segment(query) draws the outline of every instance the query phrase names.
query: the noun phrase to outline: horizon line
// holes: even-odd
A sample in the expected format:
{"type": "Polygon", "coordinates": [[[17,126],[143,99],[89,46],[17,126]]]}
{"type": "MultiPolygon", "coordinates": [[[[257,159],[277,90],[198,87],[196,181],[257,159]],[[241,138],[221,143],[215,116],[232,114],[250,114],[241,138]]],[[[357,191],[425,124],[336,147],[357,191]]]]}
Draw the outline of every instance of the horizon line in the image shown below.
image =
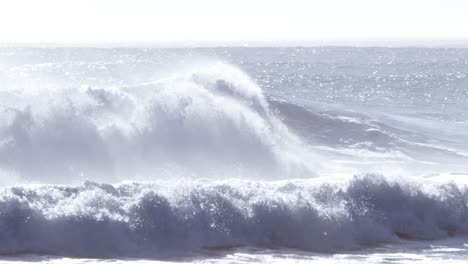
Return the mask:
{"type": "Polygon", "coordinates": [[[0,48],[61,48],[137,48],[209,48],[250,47],[263,48],[298,47],[348,47],[403,48],[468,48],[468,38],[442,38],[438,39],[434,38],[383,38],[381,39],[347,39],[303,40],[289,40],[241,41],[157,41],[57,41],[8,41],[0,42],[0,48]]]}

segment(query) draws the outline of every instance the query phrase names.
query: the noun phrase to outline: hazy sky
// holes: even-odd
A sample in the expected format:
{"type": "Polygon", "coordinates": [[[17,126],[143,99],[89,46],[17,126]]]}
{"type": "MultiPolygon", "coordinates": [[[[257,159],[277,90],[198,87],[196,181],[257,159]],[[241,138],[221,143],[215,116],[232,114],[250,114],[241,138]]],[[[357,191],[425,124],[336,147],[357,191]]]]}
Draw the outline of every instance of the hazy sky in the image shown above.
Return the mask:
{"type": "Polygon", "coordinates": [[[468,0],[280,0],[151,0],[1,0],[0,5],[0,43],[37,42],[86,43],[110,42],[203,43],[226,43],[287,42],[373,40],[406,39],[468,39],[468,0]]]}

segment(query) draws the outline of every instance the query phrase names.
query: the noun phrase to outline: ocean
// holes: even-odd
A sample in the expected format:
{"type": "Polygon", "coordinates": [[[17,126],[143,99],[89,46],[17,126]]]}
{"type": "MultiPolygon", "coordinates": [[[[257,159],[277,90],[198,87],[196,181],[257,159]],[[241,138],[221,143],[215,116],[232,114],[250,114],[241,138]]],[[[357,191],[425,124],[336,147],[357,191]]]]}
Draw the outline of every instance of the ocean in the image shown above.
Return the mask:
{"type": "Polygon", "coordinates": [[[446,48],[298,47],[140,48],[26,48],[4,47],[0,49],[0,263],[390,263],[467,263],[468,257],[468,49],[446,48]]]}

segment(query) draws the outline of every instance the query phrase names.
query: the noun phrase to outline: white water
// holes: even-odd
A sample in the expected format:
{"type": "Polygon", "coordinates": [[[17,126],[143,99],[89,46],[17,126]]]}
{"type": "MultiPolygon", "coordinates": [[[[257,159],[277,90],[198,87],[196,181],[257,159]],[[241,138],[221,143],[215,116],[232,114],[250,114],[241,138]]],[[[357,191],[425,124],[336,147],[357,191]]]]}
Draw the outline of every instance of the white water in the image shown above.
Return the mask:
{"type": "Polygon", "coordinates": [[[55,255],[89,257],[148,257],[191,256],[211,250],[242,247],[291,248],[320,252],[339,252],[408,239],[422,240],[447,238],[456,234],[465,234],[468,230],[468,209],[466,205],[467,191],[452,184],[426,184],[390,182],[381,177],[370,175],[352,179],[346,183],[322,183],[312,180],[270,182],[247,181],[243,180],[162,182],[110,185],[87,182],[79,186],[33,186],[4,188],[1,194],[0,207],[2,214],[0,225],[2,233],[0,254],[13,255],[21,253],[37,253],[55,255]]]}

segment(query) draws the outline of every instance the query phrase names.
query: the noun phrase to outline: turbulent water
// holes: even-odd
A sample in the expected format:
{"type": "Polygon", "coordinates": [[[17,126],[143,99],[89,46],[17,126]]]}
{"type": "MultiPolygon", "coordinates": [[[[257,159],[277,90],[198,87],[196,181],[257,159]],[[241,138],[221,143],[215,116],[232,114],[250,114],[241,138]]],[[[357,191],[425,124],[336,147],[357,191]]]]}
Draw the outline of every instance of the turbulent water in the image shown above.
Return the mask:
{"type": "Polygon", "coordinates": [[[0,262],[80,262],[84,261],[145,262],[165,261],[222,263],[239,262],[287,262],[406,263],[415,261],[464,263],[468,257],[468,49],[380,48],[323,48],[116,49],[66,48],[0,48],[0,262]]]}

